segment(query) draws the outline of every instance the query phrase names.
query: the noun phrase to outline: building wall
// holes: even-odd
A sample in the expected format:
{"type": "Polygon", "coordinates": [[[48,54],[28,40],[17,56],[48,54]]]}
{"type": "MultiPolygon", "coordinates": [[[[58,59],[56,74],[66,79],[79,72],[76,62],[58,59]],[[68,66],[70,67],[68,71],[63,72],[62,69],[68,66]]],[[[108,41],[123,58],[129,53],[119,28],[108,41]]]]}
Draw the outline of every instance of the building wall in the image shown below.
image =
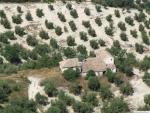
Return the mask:
{"type": "MultiPolygon", "coordinates": [[[[96,76],[102,76],[103,74],[103,72],[95,72],[96,76]]],[[[86,77],[87,73],[81,73],[82,78],[83,77],[86,77]]]]}

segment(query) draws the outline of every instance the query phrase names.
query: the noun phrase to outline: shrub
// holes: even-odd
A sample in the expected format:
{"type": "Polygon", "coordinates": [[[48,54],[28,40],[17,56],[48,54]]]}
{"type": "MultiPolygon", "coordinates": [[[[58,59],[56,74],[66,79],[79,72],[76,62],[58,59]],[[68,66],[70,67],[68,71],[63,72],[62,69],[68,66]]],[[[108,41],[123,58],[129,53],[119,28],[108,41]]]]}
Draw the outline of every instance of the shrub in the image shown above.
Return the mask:
{"type": "Polygon", "coordinates": [[[102,24],[101,20],[98,16],[95,20],[95,23],[99,26],[103,25],[102,24]]]}
{"type": "Polygon", "coordinates": [[[89,8],[85,8],[84,11],[84,13],[88,16],[90,16],[91,15],[90,10],[89,8]]]}
{"type": "Polygon", "coordinates": [[[4,27],[4,28],[9,29],[11,29],[11,25],[8,19],[6,17],[5,19],[1,19],[0,22],[4,27]]]}
{"type": "Polygon", "coordinates": [[[107,17],[106,15],[106,19],[108,22],[112,22],[113,20],[112,19],[112,15],[108,15],[107,17]]]}
{"type": "Polygon", "coordinates": [[[74,32],[78,29],[77,28],[75,24],[74,21],[70,21],[69,24],[70,27],[73,32],[74,32]]]}
{"type": "Polygon", "coordinates": [[[61,20],[59,21],[66,22],[66,19],[64,15],[60,12],[57,13],[59,19],[61,20]]]}
{"type": "Polygon", "coordinates": [[[136,52],[140,53],[141,55],[144,51],[144,49],[143,45],[141,45],[137,43],[135,45],[136,52]]]}
{"type": "Polygon", "coordinates": [[[69,81],[72,81],[78,78],[79,76],[79,70],[78,69],[74,70],[71,68],[68,69],[63,72],[63,74],[64,78],[69,81]]]}
{"type": "Polygon", "coordinates": [[[78,14],[76,10],[74,9],[73,8],[70,12],[70,15],[74,18],[78,18],[78,14]]]}
{"type": "Polygon", "coordinates": [[[0,42],[7,44],[9,44],[8,37],[7,37],[2,33],[0,33],[0,42]]]}
{"type": "Polygon", "coordinates": [[[26,19],[29,21],[32,21],[33,19],[31,13],[28,11],[26,15],[26,19]]]}
{"type": "Polygon", "coordinates": [[[35,46],[38,45],[38,41],[30,35],[28,35],[26,40],[27,44],[31,46],[35,46]]]}
{"type": "Polygon", "coordinates": [[[21,24],[23,20],[22,21],[21,15],[13,15],[12,18],[13,23],[20,24],[21,24]]]}
{"type": "Polygon", "coordinates": [[[41,9],[37,9],[36,11],[36,15],[40,18],[44,16],[43,10],[41,9]]]}
{"type": "Polygon", "coordinates": [[[67,2],[66,8],[70,10],[72,10],[72,4],[68,3],[67,2]]]}
{"type": "Polygon", "coordinates": [[[85,56],[87,56],[87,51],[85,46],[81,45],[80,44],[77,48],[77,51],[81,54],[85,56]]]}
{"type": "Polygon", "coordinates": [[[75,49],[68,47],[66,48],[65,48],[63,52],[65,57],[70,58],[74,58],[76,56],[76,52],[75,49]]]}
{"type": "Polygon", "coordinates": [[[88,41],[87,33],[82,31],[81,33],[80,31],[80,39],[86,41],[88,41]]]}
{"type": "Polygon", "coordinates": [[[96,40],[90,40],[90,46],[94,49],[98,49],[99,48],[98,43],[96,40]]]}
{"type": "Polygon", "coordinates": [[[100,5],[95,5],[96,11],[98,12],[102,12],[101,7],[100,5]]]}
{"type": "Polygon", "coordinates": [[[6,37],[6,38],[11,40],[15,40],[16,38],[13,31],[7,31],[2,34],[6,37]]]}
{"type": "Polygon", "coordinates": [[[114,13],[115,11],[115,16],[119,18],[120,18],[120,14],[119,10],[115,10],[114,13]]]}
{"type": "Polygon", "coordinates": [[[43,30],[42,29],[39,33],[39,36],[43,39],[47,39],[45,40],[49,39],[49,36],[47,32],[43,30]]]}
{"type": "Polygon", "coordinates": [[[82,25],[87,28],[91,27],[90,22],[91,21],[82,21],[82,25]]]}
{"type": "Polygon", "coordinates": [[[88,88],[94,91],[95,91],[99,90],[100,86],[100,83],[97,77],[90,77],[88,80],[88,88]]]}
{"type": "Polygon", "coordinates": [[[54,8],[52,4],[49,4],[48,7],[51,11],[55,9],[54,8]]]}
{"type": "Polygon", "coordinates": [[[140,69],[141,69],[145,71],[148,71],[146,70],[150,69],[150,57],[146,56],[144,58],[140,63],[140,65],[139,63],[140,69]]]}
{"type": "Polygon", "coordinates": [[[90,79],[88,78],[92,77],[96,76],[95,72],[93,70],[89,70],[86,75],[86,79],[90,79]]]}
{"type": "Polygon", "coordinates": [[[120,34],[121,40],[126,41],[128,41],[127,35],[123,32],[120,34]]]}
{"type": "Polygon", "coordinates": [[[135,38],[137,38],[138,34],[137,36],[137,31],[135,30],[130,30],[130,34],[135,38]]]}
{"type": "Polygon", "coordinates": [[[129,83],[124,83],[126,84],[122,84],[120,87],[121,92],[126,95],[131,95],[135,92],[134,91],[132,87],[129,83]]]}
{"type": "Polygon", "coordinates": [[[68,46],[75,46],[76,45],[75,40],[72,36],[68,36],[67,38],[67,42],[68,46]]]}
{"type": "Polygon", "coordinates": [[[120,23],[119,21],[118,26],[122,31],[126,31],[126,28],[125,23],[121,22],[120,23]]]}
{"type": "Polygon", "coordinates": [[[17,6],[17,9],[18,13],[23,13],[23,12],[20,6],[17,6]]]}
{"type": "Polygon", "coordinates": [[[63,33],[62,30],[62,28],[58,26],[55,28],[55,33],[59,36],[63,33]]]}
{"type": "Polygon", "coordinates": [[[45,20],[45,25],[47,29],[54,29],[54,26],[52,22],[48,22],[48,20],[45,20]]]}
{"type": "Polygon", "coordinates": [[[88,34],[93,37],[96,37],[97,36],[95,30],[94,29],[90,27],[88,30],[88,34]]]}
{"type": "Polygon", "coordinates": [[[127,23],[132,26],[134,25],[134,23],[133,19],[129,16],[127,17],[125,17],[125,19],[126,23],[127,23]]]}
{"type": "Polygon", "coordinates": [[[15,29],[15,33],[20,36],[22,37],[23,36],[26,34],[25,31],[25,29],[19,26],[16,26],[15,29]]]}
{"type": "Polygon", "coordinates": [[[98,40],[100,41],[98,41],[100,45],[101,46],[106,46],[105,43],[105,41],[101,39],[98,40]]]}
{"type": "Polygon", "coordinates": [[[52,38],[50,40],[50,44],[52,47],[53,48],[58,49],[59,48],[59,44],[58,46],[56,39],[52,38]]]}
{"type": "Polygon", "coordinates": [[[105,33],[110,36],[113,36],[114,32],[113,33],[113,28],[109,27],[105,27],[105,33]]]}
{"type": "Polygon", "coordinates": [[[145,73],[142,79],[143,79],[144,82],[149,86],[150,86],[150,73],[146,72],[145,73]]]}
{"type": "Polygon", "coordinates": [[[0,10],[0,17],[2,18],[6,18],[6,14],[5,14],[4,10],[0,10]]]}

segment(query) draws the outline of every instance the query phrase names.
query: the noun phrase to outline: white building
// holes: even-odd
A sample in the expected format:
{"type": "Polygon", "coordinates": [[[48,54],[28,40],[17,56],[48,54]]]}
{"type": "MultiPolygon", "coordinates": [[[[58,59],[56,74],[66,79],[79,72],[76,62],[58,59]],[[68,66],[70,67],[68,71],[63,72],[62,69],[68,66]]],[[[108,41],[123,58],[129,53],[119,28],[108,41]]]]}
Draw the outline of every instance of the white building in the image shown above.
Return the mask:
{"type": "Polygon", "coordinates": [[[116,68],[114,63],[114,59],[112,55],[108,52],[105,50],[101,50],[101,49],[97,51],[96,52],[96,57],[90,58],[85,59],[83,62],[78,62],[80,61],[76,58],[69,59],[61,61],[59,64],[60,64],[60,68],[62,72],[67,69],[70,68],[76,69],[77,67],[80,70],[82,75],[85,76],[86,76],[86,75],[89,70],[93,70],[96,74],[97,76],[101,76],[102,74],[106,72],[107,69],[111,69],[114,72],[116,72],[116,68]]]}

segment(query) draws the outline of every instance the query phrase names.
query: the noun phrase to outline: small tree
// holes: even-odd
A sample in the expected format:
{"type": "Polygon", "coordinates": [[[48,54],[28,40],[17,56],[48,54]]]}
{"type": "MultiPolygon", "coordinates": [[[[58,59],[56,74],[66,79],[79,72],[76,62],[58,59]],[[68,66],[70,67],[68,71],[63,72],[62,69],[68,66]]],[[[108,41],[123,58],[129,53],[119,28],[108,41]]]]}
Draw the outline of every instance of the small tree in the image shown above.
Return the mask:
{"type": "Polygon", "coordinates": [[[76,51],[73,49],[68,47],[66,48],[65,48],[63,52],[64,53],[64,57],[65,56],[68,58],[74,58],[76,55],[76,51]]]}
{"type": "Polygon", "coordinates": [[[86,75],[86,79],[90,79],[88,78],[92,77],[96,76],[95,72],[93,70],[89,70],[86,75]]]}
{"type": "Polygon", "coordinates": [[[135,46],[136,52],[137,52],[141,54],[144,52],[144,48],[143,45],[136,43],[135,46]]]}
{"type": "Polygon", "coordinates": [[[99,26],[103,25],[102,24],[101,20],[98,16],[95,20],[96,24],[99,26]]]}
{"type": "Polygon", "coordinates": [[[126,41],[128,41],[127,35],[123,32],[120,34],[121,40],[126,41]]]}
{"type": "Polygon", "coordinates": [[[114,13],[115,11],[115,16],[119,18],[120,18],[120,14],[119,10],[115,10],[114,13]]]}
{"type": "Polygon", "coordinates": [[[68,36],[67,38],[67,42],[68,46],[75,46],[76,45],[75,40],[72,36],[68,36]]]}
{"type": "Polygon", "coordinates": [[[80,39],[86,41],[88,41],[87,33],[82,31],[81,33],[80,31],[80,39]]]}
{"type": "Polygon", "coordinates": [[[58,36],[62,35],[63,31],[62,33],[62,28],[58,26],[55,28],[55,32],[58,36]]]}
{"type": "Polygon", "coordinates": [[[79,70],[78,69],[74,70],[71,68],[68,69],[63,72],[63,74],[64,78],[69,81],[72,81],[78,78],[79,76],[79,70]]]}
{"type": "Polygon", "coordinates": [[[23,12],[20,6],[17,6],[17,9],[18,13],[23,13],[23,12]]]}
{"type": "Polygon", "coordinates": [[[55,84],[54,81],[50,80],[46,80],[46,82],[45,80],[43,84],[44,86],[44,90],[49,97],[52,97],[57,95],[57,89],[55,84]]]}
{"type": "Polygon", "coordinates": [[[90,27],[88,30],[88,34],[93,37],[96,37],[97,35],[94,29],[90,27]]]}
{"type": "Polygon", "coordinates": [[[43,30],[42,29],[39,33],[39,36],[43,39],[47,39],[45,40],[49,39],[49,36],[47,32],[43,30]]]}
{"type": "Polygon", "coordinates": [[[74,9],[73,8],[70,12],[70,15],[74,18],[78,18],[78,14],[76,10],[74,9]]]}
{"type": "Polygon", "coordinates": [[[114,32],[113,33],[113,28],[109,27],[105,27],[105,33],[110,36],[113,36],[114,32]]]}
{"type": "Polygon", "coordinates": [[[58,46],[56,39],[52,38],[50,40],[50,46],[51,44],[52,48],[57,49],[59,48],[59,44],[58,46]]]}
{"type": "Polygon", "coordinates": [[[94,49],[98,49],[99,48],[98,43],[96,40],[90,40],[90,46],[94,49]]]}
{"type": "Polygon", "coordinates": [[[96,11],[98,12],[102,12],[101,7],[101,6],[96,4],[95,7],[96,11]]]}
{"type": "Polygon", "coordinates": [[[129,16],[125,17],[126,24],[127,23],[132,26],[134,25],[134,23],[133,19],[129,16]]]}
{"type": "Polygon", "coordinates": [[[39,93],[37,93],[35,97],[37,103],[41,105],[47,105],[48,103],[48,98],[47,97],[42,95],[39,93]]]}
{"type": "Polygon", "coordinates": [[[74,32],[78,29],[77,28],[75,24],[74,21],[70,21],[69,24],[70,27],[73,32],[74,32]]]}
{"type": "Polygon", "coordinates": [[[36,11],[36,15],[40,18],[44,16],[43,10],[41,9],[37,9],[36,11]]]}
{"type": "Polygon", "coordinates": [[[99,90],[100,86],[100,83],[97,77],[90,77],[88,80],[88,85],[89,89],[94,90],[92,91],[96,91],[99,90]]]}
{"type": "Polygon", "coordinates": [[[121,85],[120,88],[121,92],[126,95],[132,95],[134,91],[132,87],[129,83],[125,83],[121,85]]]}
{"type": "Polygon", "coordinates": [[[150,86],[150,73],[146,72],[145,73],[143,77],[143,81],[149,86],[150,86]]]}
{"type": "Polygon", "coordinates": [[[60,12],[57,13],[59,19],[61,20],[59,21],[66,22],[66,19],[64,15],[60,12]]]}
{"type": "Polygon", "coordinates": [[[26,40],[28,45],[33,46],[34,46],[38,45],[38,41],[30,35],[28,35],[26,40]]]}
{"type": "Polygon", "coordinates": [[[91,14],[90,9],[89,8],[85,8],[84,11],[84,13],[88,16],[92,15],[91,14]]]}
{"type": "Polygon", "coordinates": [[[54,26],[52,22],[48,22],[48,20],[45,20],[45,25],[47,29],[54,29],[54,26]]]}
{"type": "Polygon", "coordinates": [[[101,39],[98,40],[100,41],[98,41],[100,45],[101,46],[106,46],[105,43],[105,41],[101,39]]]}
{"type": "Polygon", "coordinates": [[[19,26],[16,26],[15,29],[15,33],[20,36],[22,37],[23,36],[26,34],[25,31],[25,29],[19,26]]]}
{"type": "Polygon", "coordinates": [[[69,89],[70,92],[76,95],[82,94],[81,93],[82,85],[81,87],[79,83],[74,83],[72,84],[71,85],[69,89]]]}
{"type": "Polygon", "coordinates": [[[21,19],[21,15],[13,15],[12,18],[13,23],[20,24],[23,22],[22,17],[21,19]]]}
{"type": "Polygon", "coordinates": [[[107,17],[106,15],[106,19],[108,22],[112,22],[113,20],[112,19],[112,15],[108,15],[107,17]]]}
{"type": "Polygon", "coordinates": [[[29,21],[32,21],[33,19],[31,13],[28,11],[26,15],[26,19],[29,21]]]}
{"type": "Polygon", "coordinates": [[[137,36],[137,31],[135,30],[130,30],[130,34],[135,38],[137,38],[138,34],[137,36]]]}
{"type": "Polygon", "coordinates": [[[82,25],[87,28],[91,27],[90,22],[91,21],[82,21],[82,25]]]}
{"type": "Polygon", "coordinates": [[[118,26],[122,31],[126,31],[126,28],[125,23],[121,22],[120,23],[119,21],[118,26]]]}

